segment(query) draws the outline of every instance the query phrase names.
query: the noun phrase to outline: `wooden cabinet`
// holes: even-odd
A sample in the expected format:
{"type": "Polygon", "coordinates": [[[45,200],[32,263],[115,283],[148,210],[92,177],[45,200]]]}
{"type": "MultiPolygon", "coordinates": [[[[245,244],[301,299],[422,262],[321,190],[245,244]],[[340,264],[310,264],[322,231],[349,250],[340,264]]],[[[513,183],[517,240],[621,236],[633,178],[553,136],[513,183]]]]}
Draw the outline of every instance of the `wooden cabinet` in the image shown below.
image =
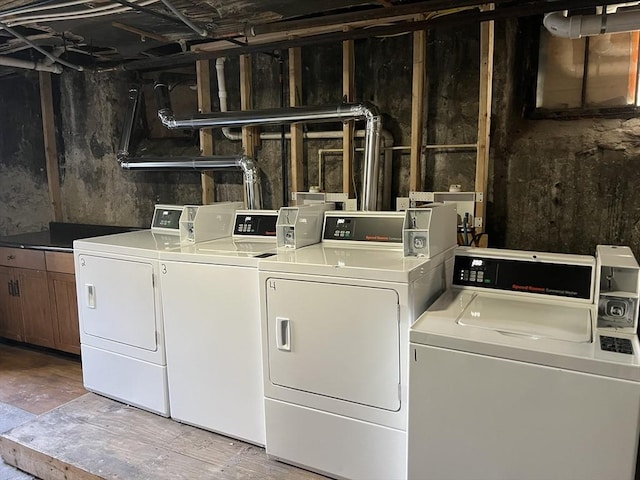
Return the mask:
{"type": "Polygon", "coordinates": [[[18,341],[24,341],[24,332],[20,298],[16,294],[14,269],[0,265],[0,337],[7,338],[18,341]]]}
{"type": "Polygon", "coordinates": [[[67,253],[0,247],[0,337],[61,350],[76,354],[80,354],[80,345],[73,262],[73,254],[67,253]]]}
{"type": "Polygon", "coordinates": [[[2,269],[0,280],[3,293],[0,297],[2,317],[0,321],[0,334],[8,338],[48,347],[54,347],[53,330],[50,320],[51,316],[50,310],[44,252],[41,251],[1,247],[0,252],[0,265],[2,269]]]}
{"type": "Polygon", "coordinates": [[[54,335],[55,348],[70,353],[80,354],[80,339],[77,300],[73,260],[73,255],[59,252],[46,252],[46,259],[48,278],[48,287],[54,335]]]}

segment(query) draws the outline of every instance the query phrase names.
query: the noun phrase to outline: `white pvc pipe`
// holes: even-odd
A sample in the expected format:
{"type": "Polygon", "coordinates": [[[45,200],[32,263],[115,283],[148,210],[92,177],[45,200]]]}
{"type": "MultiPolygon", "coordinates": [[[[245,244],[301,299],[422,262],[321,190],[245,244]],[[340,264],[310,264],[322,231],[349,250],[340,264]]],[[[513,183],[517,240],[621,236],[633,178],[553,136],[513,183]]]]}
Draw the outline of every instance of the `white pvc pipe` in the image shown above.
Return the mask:
{"type": "MultiPolygon", "coordinates": [[[[119,3],[107,6],[84,10],[77,12],[68,12],[50,15],[43,15],[27,17],[17,17],[4,21],[8,26],[18,26],[35,22],[46,23],[58,21],[84,19],[110,15],[127,12],[133,8],[127,6],[121,7],[119,3]]],[[[157,2],[159,0],[145,0],[137,3],[137,5],[144,7],[157,2]]]]}
{"type": "Polygon", "coordinates": [[[603,15],[576,15],[568,17],[562,12],[554,12],[546,14],[543,21],[545,27],[552,35],[565,38],[577,39],[586,36],[593,36],[605,33],[619,33],[640,30],[640,10],[624,10],[619,12],[603,15]]]}
{"type": "Polygon", "coordinates": [[[0,56],[0,65],[3,66],[16,68],[20,68],[39,71],[49,72],[59,74],[63,71],[62,67],[58,64],[49,65],[41,62],[37,62],[26,60],[22,60],[10,57],[4,56],[0,56]]]}

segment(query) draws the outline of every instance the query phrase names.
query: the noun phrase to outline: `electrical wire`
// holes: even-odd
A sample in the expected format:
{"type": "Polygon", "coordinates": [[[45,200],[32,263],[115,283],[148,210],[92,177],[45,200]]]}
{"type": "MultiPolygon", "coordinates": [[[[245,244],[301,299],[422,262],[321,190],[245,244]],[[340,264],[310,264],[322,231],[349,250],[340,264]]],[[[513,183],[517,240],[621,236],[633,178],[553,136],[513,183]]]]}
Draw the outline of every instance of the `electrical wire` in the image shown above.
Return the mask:
{"type": "MultiPolygon", "coordinates": [[[[113,4],[91,9],[86,9],[79,11],[45,15],[34,15],[25,17],[19,16],[4,21],[10,26],[18,26],[31,23],[47,23],[56,21],[73,20],[80,19],[91,18],[127,12],[132,9],[129,7],[124,7],[119,4],[113,4]]],[[[144,0],[139,2],[139,5],[144,7],[158,2],[160,0],[144,0]]],[[[2,18],[1,13],[0,18],[2,18]]]]}

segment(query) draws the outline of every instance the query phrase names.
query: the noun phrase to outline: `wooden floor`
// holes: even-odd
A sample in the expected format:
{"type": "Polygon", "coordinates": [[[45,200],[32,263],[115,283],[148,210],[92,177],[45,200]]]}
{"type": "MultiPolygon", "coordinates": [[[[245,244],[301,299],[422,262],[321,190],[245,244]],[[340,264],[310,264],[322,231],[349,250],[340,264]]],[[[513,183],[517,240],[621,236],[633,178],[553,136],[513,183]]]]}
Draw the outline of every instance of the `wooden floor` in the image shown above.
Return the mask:
{"type": "Polygon", "coordinates": [[[43,350],[37,350],[25,347],[0,343],[0,401],[34,414],[39,415],[78,397],[86,393],[83,387],[81,365],[78,357],[54,354],[43,350]]]}
{"type": "Polygon", "coordinates": [[[40,415],[0,435],[0,453],[6,462],[39,478],[48,480],[101,479],[113,480],[162,479],[252,479],[313,480],[325,477],[269,459],[261,448],[170,420],[82,390],[80,362],[0,344],[0,401],[40,415]]]}

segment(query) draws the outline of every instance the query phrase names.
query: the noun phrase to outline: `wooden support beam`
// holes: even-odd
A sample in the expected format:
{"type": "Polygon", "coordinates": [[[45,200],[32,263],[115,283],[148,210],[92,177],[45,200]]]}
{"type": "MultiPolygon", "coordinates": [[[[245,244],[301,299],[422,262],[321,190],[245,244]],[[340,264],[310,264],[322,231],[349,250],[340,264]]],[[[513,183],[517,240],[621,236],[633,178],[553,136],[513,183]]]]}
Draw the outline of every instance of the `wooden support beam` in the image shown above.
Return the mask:
{"type": "Polygon", "coordinates": [[[163,43],[173,43],[173,41],[163,35],[159,35],[151,32],[140,29],[136,27],[118,22],[112,22],[112,26],[114,27],[140,36],[141,41],[145,41],[146,37],[163,43]]]}
{"type": "MultiPolygon", "coordinates": [[[[211,113],[211,107],[210,62],[207,60],[196,61],[197,90],[198,94],[198,106],[200,113],[211,113]]],[[[212,171],[201,173],[202,197],[202,203],[206,204],[215,203],[215,185],[212,171]]],[[[201,155],[213,155],[214,151],[213,135],[211,129],[199,129],[201,155]]]]}
{"type": "Polygon", "coordinates": [[[50,202],[54,221],[63,221],[58,159],[55,129],[55,123],[51,79],[51,74],[47,72],[40,72],[39,76],[43,134],[44,138],[45,158],[50,202]]]}
{"type": "Polygon", "coordinates": [[[411,148],[410,153],[410,183],[409,187],[410,191],[421,191],[422,187],[421,157],[422,151],[422,142],[424,122],[423,121],[424,112],[425,80],[426,54],[426,31],[423,30],[414,32],[413,37],[413,70],[412,93],[411,136],[410,144],[411,148]]]}
{"type": "MultiPolygon", "coordinates": [[[[303,137],[303,124],[298,123],[290,125],[291,142],[290,146],[291,158],[291,191],[298,192],[304,190],[304,177],[303,168],[304,160],[303,137]]],[[[290,106],[297,106],[301,105],[302,80],[302,70],[301,47],[289,49],[289,100],[290,106]]]]}
{"type": "MultiPolygon", "coordinates": [[[[494,45],[494,21],[481,22],[480,45],[480,80],[479,103],[478,130],[475,187],[475,192],[482,192],[482,201],[476,203],[476,218],[482,221],[482,225],[475,230],[479,233],[486,231],[486,208],[488,188],[489,158],[490,136],[492,97],[493,71],[494,45]]],[[[490,4],[482,8],[489,11],[494,8],[494,4],[490,4]]]]}
{"type": "MultiPolygon", "coordinates": [[[[352,177],[355,146],[354,145],[354,139],[355,121],[348,121],[343,126],[343,181],[342,192],[347,194],[349,199],[354,197],[354,191],[352,177]]],[[[342,42],[343,50],[343,95],[347,102],[353,102],[355,95],[355,64],[354,43],[353,39],[342,42]]]]}
{"type": "MultiPolygon", "coordinates": [[[[253,109],[252,89],[252,62],[251,55],[242,55],[240,58],[240,80],[241,110],[249,110],[253,109]]],[[[257,141],[255,137],[256,131],[255,127],[242,127],[242,145],[245,155],[253,159],[255,156],[257,141]]]]}

